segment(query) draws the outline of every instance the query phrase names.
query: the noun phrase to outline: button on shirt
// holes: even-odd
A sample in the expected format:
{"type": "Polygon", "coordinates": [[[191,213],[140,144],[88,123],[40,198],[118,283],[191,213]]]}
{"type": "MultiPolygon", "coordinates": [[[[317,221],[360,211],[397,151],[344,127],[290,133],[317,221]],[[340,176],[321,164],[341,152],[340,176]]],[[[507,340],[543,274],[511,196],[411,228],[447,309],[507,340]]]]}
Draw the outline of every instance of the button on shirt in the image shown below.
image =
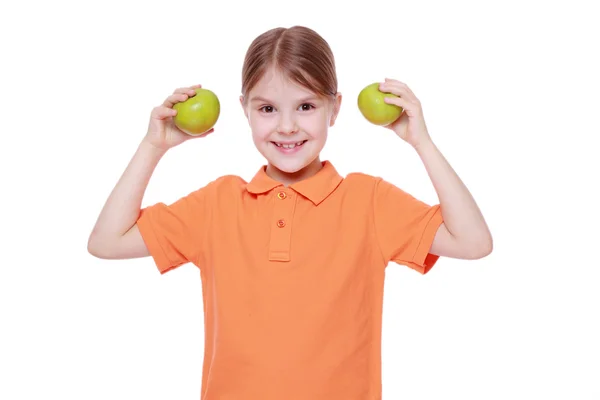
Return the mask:
{"type": "Polygon", "coordinates": [[[137,224],[158,269],[163,274],[186,263],[194,264],[201,271],[205,332],[201,399],[206,400],[381,400],[381,338],[384,271],[390,261],[407,266],[424,275],[439,259],[428,252],[442,220],[440,205],[428,205],[381,178],[355,172],[342,178],[329,161],[323,161],[321,170],[314,176],[286,187],[269,177],[263,165],[249,183],[234,175],[219,178],[169,205],[157,203],[143,209],[137,224]]]}

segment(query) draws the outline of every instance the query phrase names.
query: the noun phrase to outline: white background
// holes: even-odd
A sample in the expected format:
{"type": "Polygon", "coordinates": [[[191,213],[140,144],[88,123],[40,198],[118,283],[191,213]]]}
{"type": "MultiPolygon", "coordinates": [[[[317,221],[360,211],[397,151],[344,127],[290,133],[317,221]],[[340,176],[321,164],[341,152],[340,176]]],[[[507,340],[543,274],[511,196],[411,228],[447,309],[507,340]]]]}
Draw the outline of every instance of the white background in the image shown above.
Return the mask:
{"type": "Polygon", "coordinates": [[[507,1],[495,2],[370,1],[334,6],[325,1],[227,3],[196,1],[4,2],[0,9],[1,64],[1,117],[0,399],[199,399],[203,348],[202,297],[198,270],[190,264],[161,276],[150,259],[107,261],[94,258],[86,250],[88,236],[102,206],[146,131],[150,111],[177,87],[199,83],[218,94],[223,109],[214,134],[173,149],[160,161],[143,203],[170,202],[221,175],[232,173],[250,179],[264,161],[254,147],[239,102],[243,56],[253,38],[271,27],[301,24],[315,29],[328,40],[336,56],[343,106],[322,158],[332,160],[342,175],[356,171],[382,176],[431,204],[438,200],[417,153],[388,130],[367,124],[355,105],[361,87],[389,76],[407,83],[421,100],[431,136],[476,198],[492,230],[495,248],[489,257],[475,261],[443,259],[425,276],[392,263],[387,272],[383,333],[383,399],[600,399],[600,264],[598,260],[598,136],[600,132],[598,40],[600,29],[592,1],[507,1]]]}

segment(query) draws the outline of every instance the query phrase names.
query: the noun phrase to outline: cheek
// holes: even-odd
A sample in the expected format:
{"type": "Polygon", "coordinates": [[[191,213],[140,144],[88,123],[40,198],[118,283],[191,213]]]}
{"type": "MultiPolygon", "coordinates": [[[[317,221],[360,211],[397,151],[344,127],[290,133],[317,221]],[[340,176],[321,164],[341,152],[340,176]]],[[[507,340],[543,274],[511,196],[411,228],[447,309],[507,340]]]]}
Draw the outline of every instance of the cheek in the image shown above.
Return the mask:
{"type": "Polygon", "coordinates": [[[306,132],[316,137],[326,135],[329,124],[328,116],[324,114],[316,114],[304,120],[303,129],[306,132]]]}
{"type": "Polygon", "coordinates": [[[270,134],[273,130],[273,119],[263,117],[259,116],[252,116],[249,120],[252,133],[255,138],[259,139],[264,138],[270,134]]]}

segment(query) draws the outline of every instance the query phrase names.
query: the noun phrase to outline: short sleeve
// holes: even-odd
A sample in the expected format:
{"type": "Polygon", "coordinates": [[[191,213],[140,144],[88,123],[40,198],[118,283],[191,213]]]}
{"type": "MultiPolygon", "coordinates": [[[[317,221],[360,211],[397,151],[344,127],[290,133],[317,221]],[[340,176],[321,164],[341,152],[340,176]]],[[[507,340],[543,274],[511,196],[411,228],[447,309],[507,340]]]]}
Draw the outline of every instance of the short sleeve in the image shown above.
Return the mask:
{"type": "Polygon", "coordinates": [[[410,267],[423,274],[427,273],[434,265],[439,257],[429,252],[436,233],[443,220],[439,203],[431,206],[416,198],[390,183],[380,178],[376,184],[374,196],[374,220],[377,239],[386,263],[392,261],[410,267]]]}
{"type": "Polygon", "coordinates": [[[184,264],[191,262],[197,265],[203,248],[205,244],[205,238],[207,214],[210,208],[207,204],[207,186],[189,194],[168,205],[164,203],[157,203],[142,209],[137,224],[140,232],[155,263],[161,274],[184,264]]]}

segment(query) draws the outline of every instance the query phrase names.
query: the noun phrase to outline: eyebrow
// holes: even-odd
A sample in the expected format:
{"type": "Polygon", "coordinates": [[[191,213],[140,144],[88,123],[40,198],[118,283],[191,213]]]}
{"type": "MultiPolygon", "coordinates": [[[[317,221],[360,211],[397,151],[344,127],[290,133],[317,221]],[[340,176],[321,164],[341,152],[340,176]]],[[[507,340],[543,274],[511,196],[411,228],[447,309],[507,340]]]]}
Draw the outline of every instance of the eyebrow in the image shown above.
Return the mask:
{"type": "MultiPolygon", "coordinates": [[[[273,102],[265,98],[258,96],[253,96],[250,100],[250,102],[256,102],[273,103],[273,102]]],[[[298,101],[300,103],[304,103],[317,100],[317,96],[309,96],[304,98],[303,98],[298,101]]]]}

